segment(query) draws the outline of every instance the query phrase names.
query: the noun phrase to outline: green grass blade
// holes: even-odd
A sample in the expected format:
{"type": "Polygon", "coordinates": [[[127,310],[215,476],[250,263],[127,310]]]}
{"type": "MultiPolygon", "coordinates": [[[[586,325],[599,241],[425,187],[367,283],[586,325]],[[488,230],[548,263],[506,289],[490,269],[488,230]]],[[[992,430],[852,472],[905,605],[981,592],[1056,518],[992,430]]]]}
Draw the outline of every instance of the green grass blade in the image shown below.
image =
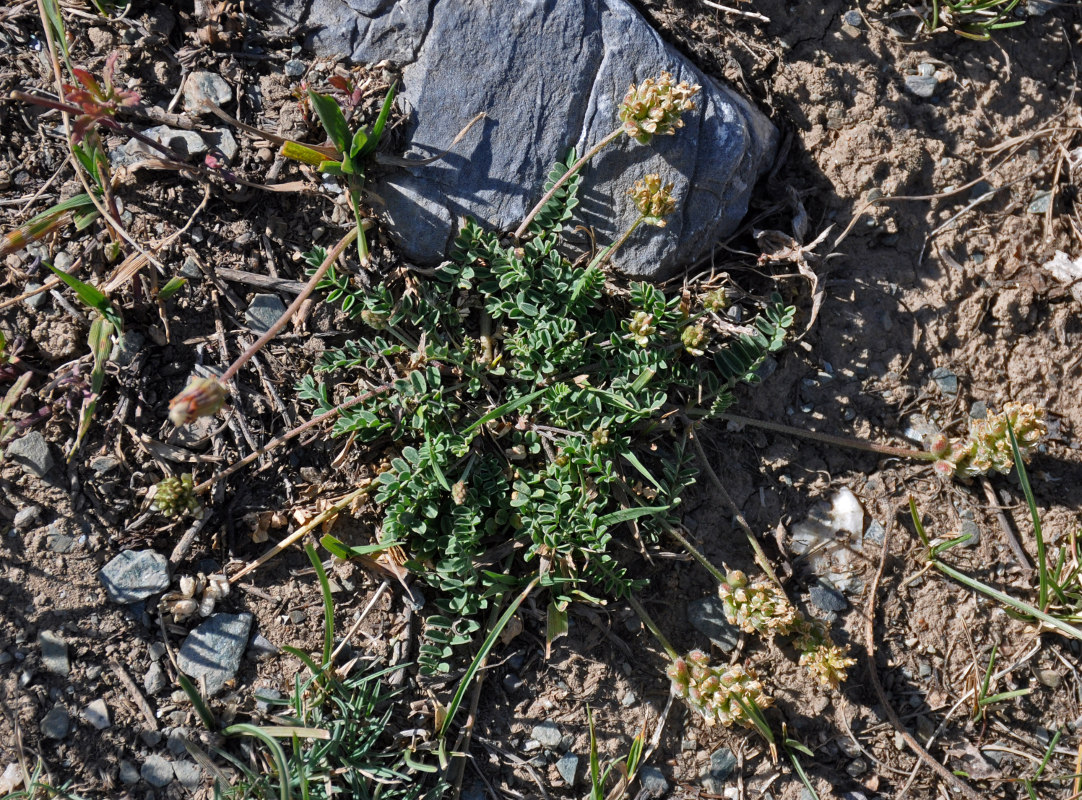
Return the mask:
{"type": "Polygon", "coordinates": [[[439,731],[439,739],[444,739],[468,689],[481,666],[494,646],[500,635],[517,610],[537,585],[540,580],[540,576],[535,576],[518,596],[512,602],[506,611],[500,617],[482,644],[480,649],[463,676],[452,700],[447,709],[446,715],[439,731]]]}
{"type": "Polygon", "coordinates": [[[491,421],[507,413],[530,403],[534,400],[542,396],[547,391],[547,387],[535,391],[509,402],[503,404],[488,412],[462,431],[462,435],[466,436],[491,421]]]}
{"type": "Polygon", "coordinates": [[[305,551],[315,570],[321,589],[324,607],[324,639],[322,663],[324,670],[330,665],[334,642],[334,603],[326,573],[314,547],[310,544],[306,544],[305,551]]]}
{"type": "Polygon", "coordinates": [[[222,731],[223,736],[247,736],[258,739],[266,745],[276,765],[278,771],[280,800],[291,800],[292,796],[289,773],[285,754],[280,744],[271,736],[267,734],[259,727],[246,723],[241,723],[230,726],[222,731]]]}
{"type": "Polygon", "coordinates": [[[346,154],[350,152],[352,137],[347,123],[337,101],[332,97],[317,93],[309,88],[308,95],[319,118],[331,141],[341,154],[346,154]]]}
{"type": "Polygon", "coordinates": [[[208,730],[213,732],[217,730],[217,721],[202,697],[199,691],[188,677],[182,673],[178,673],[178,681],[182,689],[188,697],[201,721],[208,730]]]}

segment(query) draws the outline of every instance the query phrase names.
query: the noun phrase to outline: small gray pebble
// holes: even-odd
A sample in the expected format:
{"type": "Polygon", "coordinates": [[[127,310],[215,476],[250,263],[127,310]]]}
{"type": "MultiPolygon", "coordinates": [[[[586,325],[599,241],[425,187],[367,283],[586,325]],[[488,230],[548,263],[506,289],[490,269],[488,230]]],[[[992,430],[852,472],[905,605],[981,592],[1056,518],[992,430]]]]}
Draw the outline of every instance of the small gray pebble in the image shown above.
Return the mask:
{"type": "Polygon", "coordinates": [[[231,101],[233,96],[231,87],[222,77],[214,73],[203,71],[196,71],[189,75],[184,88],[184,107],[187,112],[197,114],[211,113],[204,109],[203,104],[208,101],[218,106],[223,106],[231,101]]]}
{"type": "Polygon", "coordinates": [[[962,543],[960,546],[968,548],[976,547],[980,542],[981,538],[981,531],[979,526],[972,520],[967,519],[962,521],[959,532],[959,536],[969,536],[970,538],[962,543]]]}
{"type": "Polygon", "coordinates": [[[18,511],[15,516],[12,523],[16,529],[24,530],[32,526],[38,519],[42,510],[40,506],[35,505],[31,505],[23,508],[18,511]]]}
{"type": "Polygon", "coordinates": [[[68,646],[65,640],[58,634],[52,631],[41,631],[38,636],[38,642],[41,652],[42,661],[47,671],[60,675],[68,675],[70,671],[70,663],[68,655],[68,646]]]}
{"type": "Polygon", "coordinates": [[[863,19],[859,11],[855,10],[848,10],[842,16],[842,22],[847,25],[858,28],[862,25],[863,19]]]}
{"type": "Polygon", "coordinates": [[[987,404],[983,401],[976,401],[972,403],[969,412],[969,416],[974,419],[982,420],[987,418],[988,412],[987,404]]]}
{"type": "Polygon", "coordinates": [[[736,758],[732,751],[723,747],[713,752],[710,757],[710,765],[707,771],[701,777],[703,787],[709,792],[720,795],[723,793],[726,782],[732,773],[736,765],[736,758]]]}
{"type": "Polygon", "coordinates": [[[922,98],[931,98],[934,94],[939,82],[934,76],[916,75],[906,75],[904,80],[906,89],[911,93],[922,98]]]}
{"type": "Polygon", "coordinates": [[[131,762],[126,760],[121,760],[119,767],[119,775],[120,781],[126,785],[133,785],[139,782],[140,778],[139,772],[135,765],[131,762]]]}
{"type": "Polygon", "coordinates": [[[820,582],[811,586],[809,591],[811,603],[825,612],[839,612],[843,611],[848,607],[848,603],[843,594],[834,589],[820,582]]]}
{"type": "Polygon", "coordinates": [[[658,768],[651,766],[647,766],[642,769],[640,773],[640,786],[650,797],[655,799],[663,797],[669,790],[669,784],[662,773],[658,768]]]}
{"type": "Polygon", "coordinates": [[[83,714],[84,719],[97,730],[103,730],[110,727],[111,723],[108,707],[104,699],[100,698],[93,701],[85,707],[83,714]]]}
{"type": "Polygon", "coordinates": [[[732,652],[738,644],[740,637],[740,632],[737,627],[729,623],[726,617],[722,601],[715,595],[711,595],[689,603],[687,607],[687,616],[688,620],[694,628],[705,635],[724,652],[732,652]]]}
{"type": "Polygon", "coordinates": [[[261,293],[254,296],[245,314],[246,322],[254,332],[263,333],[270,329],[286,311],[286,307],[282,300],[275,294],[261,293]]]}
{"type": "Polygon", "coordinates": [[[101,476],[105,475],[119,467],[121,463],[119,459],[113,456],[97,456],[90,459],[89,464],[90,468],[97,476],[101,476]]]}
{"type": "Polygon", "coordinates": [[[160,664],[155,661],[150,667],[144,676],[143,682],[146,693],[150,696],[155,696],[165,688],[167,684],[167,678],[160,664]]]}
{"type": "Polygon", "coordinates": [[[159,745],[163,737],[161,732],[156,730],[144,730],[139,733],[139,738],[146,746],[151,748],[156,747],[159,745]]]}
{"type": "Polygon", "coordinates": [[[634,705],[637,701],[636,695],[631,691],[627,691],[621,699],[621,705],[625,707],[630,707],[634,705]]]}
{"type": "Polygon", "coordinates": [[[168,562],[164,556],[152,550],[134,551],[128,550],[120,553],[100,570],[99,576],[111,601],[122,604],[132,604],[168,589],[170,582],[168,562]]]}
{"type": "Polygon", "coordinates": [[[41,733],[45,738],[59,740],[66,737],[70,729],[70,714],[63,706],[57,705],[45,714],[41,721],[40,726],[41,733]]]}
{"type": "MultiPolygon", "coordinates": [[[[23,301],[28,308],[35,310],[41,309],[46,302],[49,296],[47,292],[41,292],[27,298],[23,301]]],[[[24,292],[30,292],[42,288],[43,284],[35,282],[28,282],[25,286],[24,292]]]]}
{"type": "Polygon", "coordinates": [[[141,350],[145,342],[145,336],[137,331],[131,330],[124,334],[122,340],[115,343],[110,354],[110,360],[121,366],[129,366],[141,350]]]}
{"type": "Polygon", "coordinates": [[[272,656],[280,652],[278,647],[261,634],[257,633],[252,639],[247,652],[247,656],[251,659],[257,659],[272,656]]]}
{"type": "Polygon", "coordinates": [[[531,733],[531,737],[549,749],[559,746],[562,740],[562,735],[557,725],[550,721],[544,721],[535,726],[531,733]]]}
{"type": "Polygon", "coordinates": [[[284,64],[284,72],[288,77],[295,78],[303,76],[307,68],[304,62],[297,59],[291,59],[284,64]]]}
{"type": "Polygon", "coordinates": [[[952,371],[945,367],[937,367],[931,371],[929,375],[936,384],[942,393],[946,395],[956,395],[958,391],[958,378],[952,371]]]}
{"type": "Polygon", "coordinates": [[[1046,191],[1035,195],[1027,208],[1027,212],[1033,214],[1045,214],[1051,206],[1052,200],[1052,192],[1046,191]]]}
{"type": "Polygon", "coordinates": [[[49,445],[42,433],[34,430],[9,443],[4,450],[4,457],[8,460],[19,464],[25,472],[42,479],[54,468],[55,464],[49,445]]]}
{"type": "Polygon", "coordinates": [[[144,762],[140,770],[141,777],[154,787],[161,788],[171,783],[175,775],[172,763],[158,755],[151,755],[144,762]]]}
{"type": "Polygon", "coordinates": [[[574,786],[576,782],[576,777],[578,769],[579,757],[571,753],[567,753],[558,760],[556,766],[558,772],[568,786],[574,786]]]}
{"type": "Polygon", "coordinates": [[[195,791],[201,784],[203,780],[203,774],[199,766],[192,762],[187,760],[180,760],[173,763],[172,767],[177,780],[186,788],[191,791],[195,791]]]}

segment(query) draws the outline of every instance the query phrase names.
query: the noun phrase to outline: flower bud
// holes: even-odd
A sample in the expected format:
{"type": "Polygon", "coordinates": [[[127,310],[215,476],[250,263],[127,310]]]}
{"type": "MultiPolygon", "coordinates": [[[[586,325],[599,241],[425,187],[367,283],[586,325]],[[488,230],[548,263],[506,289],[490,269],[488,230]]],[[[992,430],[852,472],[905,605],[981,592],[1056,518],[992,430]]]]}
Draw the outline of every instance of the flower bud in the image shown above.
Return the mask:
{"type": "Polygon", "coordinates": [[[223,404],[227,393],[225,386],[215,377],[196,377],[191,380],[187,387],[170,401],[169,419],[177,427],[187,424],[199,417],[211,415],[217,412],[223,404]]]}

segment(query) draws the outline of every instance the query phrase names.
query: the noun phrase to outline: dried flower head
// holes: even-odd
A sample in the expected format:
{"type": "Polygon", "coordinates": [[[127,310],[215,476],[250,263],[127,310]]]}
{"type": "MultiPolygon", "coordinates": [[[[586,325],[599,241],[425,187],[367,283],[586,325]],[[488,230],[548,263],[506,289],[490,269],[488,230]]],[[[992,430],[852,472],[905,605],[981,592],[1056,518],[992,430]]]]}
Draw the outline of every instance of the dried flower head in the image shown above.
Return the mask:
{"type": "Polygon", "coordinates": [[[594,447],[603,447],[609,444],[611,440],[610,431],[608,427],[600,427],[595,429],[591,433],[591,441],[594,447]]]}
{"type": "Polygon", "coordinates": [[[794,644],[801,652],[799,663],[824,686],[835,688],[847,678],[847,670],[856,663],[855,659],[849,657],[845,648],[835,644],[830,638],[828,627],[820,622],[803,619],[794,628],[795,635],[794,644]]]}
{"type": "Polygon", "coordinates": [[[178,624],[198,612],[200,616],[207,617],[212,614],[217,601],[229,594],[229,582],[223,574],[206,575],[199,573],[197,577],[183,576],[179,579],[179,589],[163,595],[159,603],[159,608],[162,614],[170,614],[178,624]]]}
{"type": "Polygon", "coordinates": [[[648,174],[642,179],[635,182],[633,186],[628,192],[643,218],[644,223],[663,228],[667,223],[663,218],[675,210],[676,202],[671,193],[675,184],[671,182],[662,186],[660,176],[656,174],[648,174]]]}
{"type": "Polygon", "coordinates": [[[856,660],[848,656],[848,652],[842,646],[825,642],[802,653],[799,662],[813,677],[817,678],[822,685],[837,688],[840,683],[846,679],[848,668],[856,664],[856,660]]]}
{"type": "Polygon", "coordinates": [[[753,724],[736,698],[748,706],[753,703],[762,710],[774,704],[772,698],[765,694],[761,683],[753,670],[739,665],[726,665],[712,666],[707,655],[701,651],[693,650],[686,657],[675,659],[666,672],[672,682],[672,692],[686,701],[690,707],[702,715],[709,726],[719,722],[727,728],[736,722],[749,727],[753,724]]]}
{"type": "Polygon", "coordinates": [[[971,420],[968,438],[964,440],[953,440],[947,448],[938,440],[933,444],[940,449],[932,451],[939,457],[934,466],[937,472],[947,477],[956,476],[965,478],[986,474],[993,470],[1005,474],[1009,473],[1014,463],[1013,454],[1008,433],[1008,424],[1013,428],[1020,453],[1024,461],[1028,462],[1034,449],[1048,430],[1044,422],[1044,409],[1031,405],[1008,402],[1000,414],[990,414],[984,420],[971,420]]]}
{"type": "Polygon", "coordinates": [[[361,311],[360,316],[363,322],[375,330],[385,330],[388,326],[388,314],[377,312],[367,309],[361,311]]]}
{"type": "Polygon", "coordinates": [[[728,573],[726,582],[719,584],[719,593],[728,622],[748,633],[756,632],[762,635],[785,634],[791,633],[804,618],[778,586],[764,577],[758,577],[751,583],[742,571],[735,570],[728,573]]]}
{"type": "Polygon", "coordinates": [[[647,144],[654,135],[671,135],[678,128],[683,126],[682,113],[696,108],[690,98],[702,88],[697,85],[691,86],[685,80],[675,85],[670,73],[664,71],[657,80],[648,78],[638,86],[631,85],[619,109],[619,116],[625,132],[641,144],[647,144]]]}
{"type": "Polygon", "coordinates": [[[654,315],[645,311],[636,311],[628,324],[628,330],[631,337],[637,344],[643,347],[647,346],[649,342],[649,337],[656,332],[656,326],[654,323],[654,315]]]}
{"type": "Polygon", "coordinates": [[[708,293],[703,299],[703,306],[707,311],[716,312],[725,310],[732,304],[724,288],[718,288],[708,293]]]}
{"type": "Polygon", "coordinates": [[[686,351],[693,356],[699,357],[703,355],[705,351],[705,346],[709,340],[709,336],[703,325],[699,324],[695,325],[690,325],[684,328],[681,334],[681,341],[686,351]]]}
{"type": "Polygon", "coordinates": [[[225,386],[215,377],[194,377],[187,387],[170,401],[169,419],[176,426],[188,424],[198,417],[211,415],[217,412],[223,404],[227,394],[225,386]]]}
{"type": "Polygon", "coordinates": [[[199,518],[202,514],[202,508],[194,494],[194,481],[192,473],[186,473],[179,476],[167,477],[155,485],[151,506],[156,511],[170,517],[187,514],[199,518]]]}

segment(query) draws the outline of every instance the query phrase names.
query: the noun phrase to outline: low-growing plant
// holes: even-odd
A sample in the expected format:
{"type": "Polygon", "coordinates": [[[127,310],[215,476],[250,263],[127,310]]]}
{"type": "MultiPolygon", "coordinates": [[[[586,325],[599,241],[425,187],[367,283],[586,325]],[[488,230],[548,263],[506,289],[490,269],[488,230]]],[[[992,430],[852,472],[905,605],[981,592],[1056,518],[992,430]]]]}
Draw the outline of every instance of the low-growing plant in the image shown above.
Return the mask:
{"type": "Polygon", "coordinates": [[[1014,11],[1022,0],[931,0],[930,4],[926,2],[921,10],[917,12],[922,19],[925,30],[929,33],[936,33],[949,31],[963,37],[982,41],[990,39],[995,31],[1024,25],[1025,20],[1012,18],[1014,11]]]}
{"type": "Polygon", "coordinates": [[[322,173],[345,178],[350,205],[358,228],[357,245],[361,265],[368,263],[367,239],[362,226],[362,210],[361,203],[368,162],[378,146],[393,106],[395,87],[391,85],[376,121],[370,129],[359,128],[352,130],[337,100],[332,96],[320,94],[310,89],[307,94],[331,143],[330,145],[316,147],[289,140],[281,146],[281,155],[315,166],[322,173]]]}
{"type": "MultiPolygon", "coordinates": [[[[653,285],[634,282],[624,296],[605,289],[605,274],[599,265],[576,266],[560,253],[561,235],[575,208],[578,180],[568,180],[536,218],[530,237],[519,246],[502,244],[499,235],[467,220],[450,257],[429,281],[384,281],[371,290],[353,289],[335,273],[325,285],[371,332],[324,353],[315,369],[331,381],[306,376],[297,390],[323,414],[341,402],[335,384],[391,384],[394,388],[340,414],[333,431],[361,442],[396,443],[380,473],[374,498],[382,509],[381,541],[402,542],[414,569],[441,594],[426,626],[420,661],[425,671],[445,671],[453,648],[472,641],[480,627],[477,617],[495,596],[537,572],[551,594],[550,613],[555,625],[574,599],[600,602],[603,595],[623,596],[639,585],[619,557],[618,531],[633,521],[640,536],[650,541],[661,531],[655,518],[670,514],[694,474],[682,446],[673,445],[661,417],[693,405],[714,413],[729,407],[735,382],[755,380],[755,370],[770,351],[780,349],[794,312],[774,298],[744,335],[727,338],[701,301],[667,297],[653,285]],[[513,554],[515,566],[501,571],[494,568],[504,554],[513,554]]],[[[575,161],[573,153],[550,174],[550,188],[575,161]]],[[[310,254],[312,264],[324,258],[319,251],[310,254]]]]}
{"type": "Polygon", "coordinates": [[[222,726],[195,686],[181,673],[178,680],[206,728],[224,739],[220,744],[209,744],[206,749],[193,742],[186,742],[189,751],[213,778],[215,798],[301,798],[319,800],[347,797],[362,800],[414,800],[441,797],[447,785],[437,778],[430,781],[410,767],[410,752],[394,744],[387,731],[396,708],[394,691],[387,689],[388,675],[410,665],[386,667],[356,659],[343,666],[335,666],[333,600],[328,579],[313,546],[305,549],[316,571],[324,604],[324,643],[318,661],[302,650],[287,646],[282,649],[299,659],[309,671],[309,677],[296,676],[291,694],[285,698],[263,697],[262,701],[275,708],[272,726],[241,723],[222,726]],[[228,741],[243,739],[260,743],[254,758],[246,762],[227,747],[228,741]],[[230,776],[220,765],[223,761],[236,771],[230,776]]]}

